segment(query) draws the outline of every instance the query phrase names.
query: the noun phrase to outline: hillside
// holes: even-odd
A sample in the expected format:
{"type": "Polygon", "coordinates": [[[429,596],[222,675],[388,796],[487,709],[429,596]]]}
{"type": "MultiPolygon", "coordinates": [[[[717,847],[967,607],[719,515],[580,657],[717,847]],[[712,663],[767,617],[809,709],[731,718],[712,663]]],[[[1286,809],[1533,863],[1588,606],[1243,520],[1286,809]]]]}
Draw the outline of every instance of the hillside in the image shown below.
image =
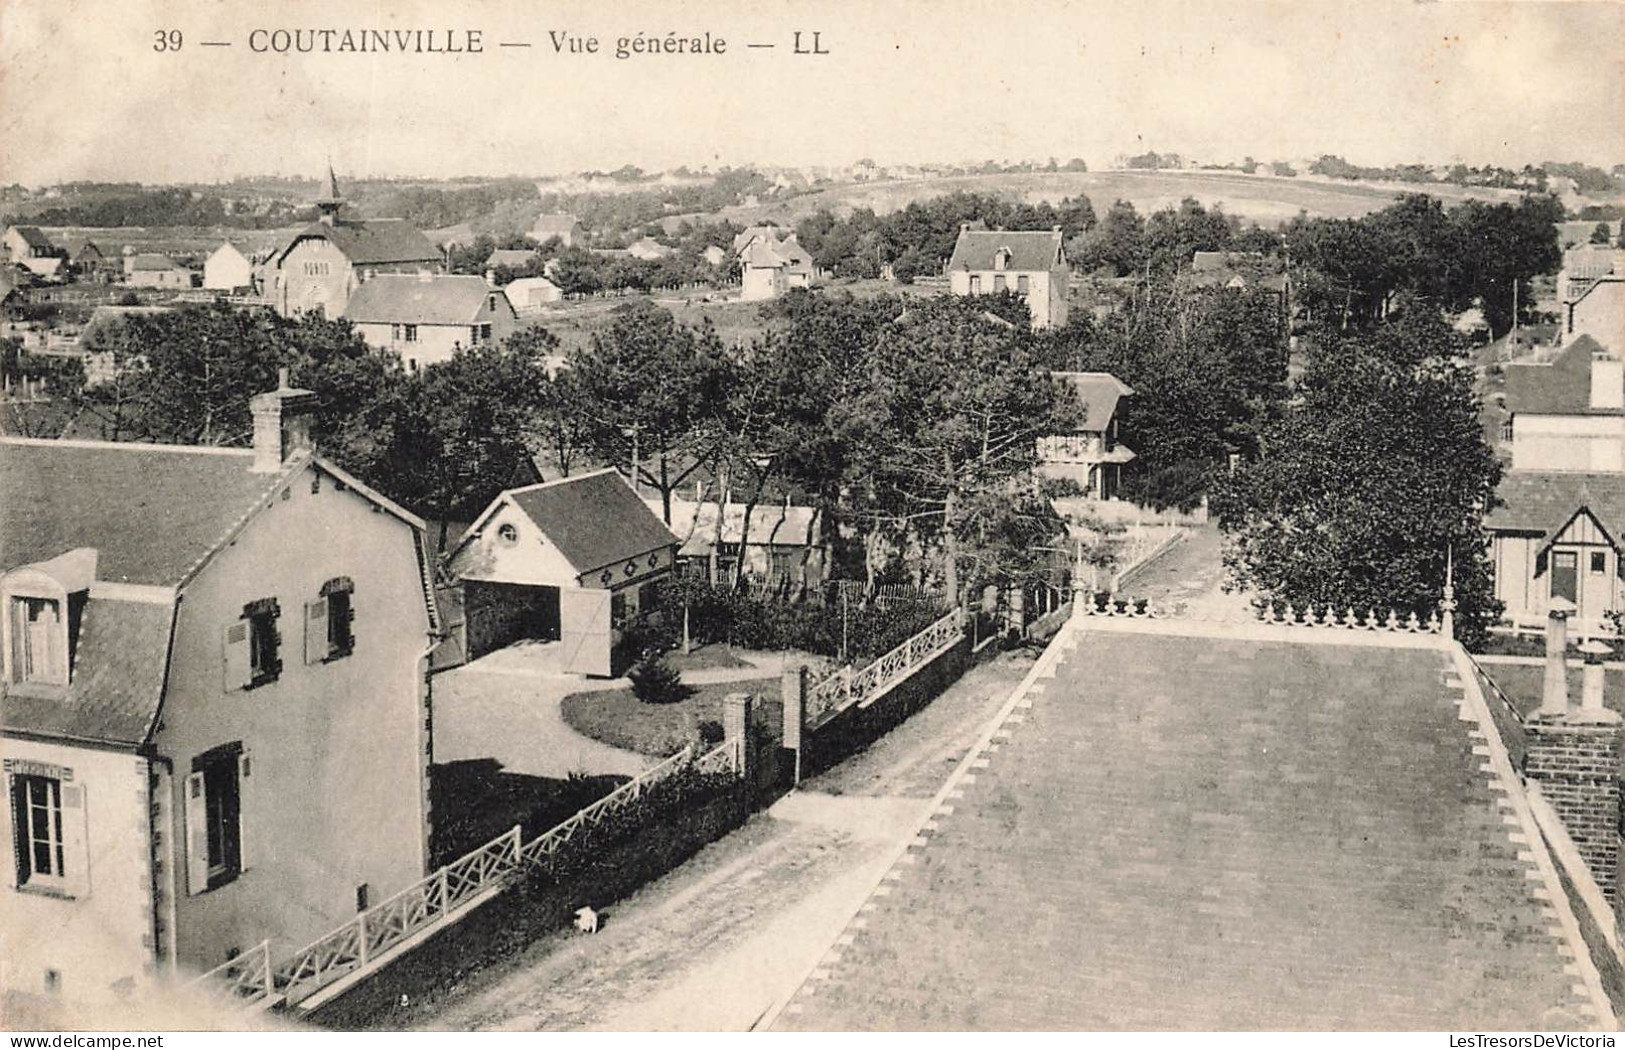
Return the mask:
{"type": "Polygon", "coordinates": [[[1027,173],[923,178],[915,180],[847,184],[785,200],[725,208],[719,216],[746,225],[769,218],[791,224],[825,207],[843,216],[863,206],[882,214],[898,210],[912,202],[961,191],[1006,196],[1034,204],[1086,194],[1099,215],[1118,199],[1129,200],[1143,215],[1192,196],[1208,206],[1222,203],[1226,212],[1270,226],[1306,211],[1312,216],[1353,218],[1381,209],[1400,193],[1425,191],[1450,203],[1466,199],[1517,200],[1518,191],[1439,184],[1377,184],[1305,177],[1287,178],[1201,171],[1104,171],[1081,173],[1027,173]]]}

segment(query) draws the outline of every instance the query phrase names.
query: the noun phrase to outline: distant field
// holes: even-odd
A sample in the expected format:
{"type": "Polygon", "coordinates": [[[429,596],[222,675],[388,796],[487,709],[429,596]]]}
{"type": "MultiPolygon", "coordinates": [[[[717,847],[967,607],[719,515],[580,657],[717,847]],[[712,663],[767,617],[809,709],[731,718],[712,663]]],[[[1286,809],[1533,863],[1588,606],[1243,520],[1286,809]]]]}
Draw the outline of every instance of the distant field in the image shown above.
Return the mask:
{"type": "Polygon", "coordinates": [[[1118,199],[1129,200],[1142,214],[1194,197],[1209,206],[1222,202],[1226,211],[1268,226],[1293,217],[1301,210],[1320,217],[1353,218],[1381,209],[1399,193],[1422,190],[1449,202],[1467,199],[1516,200],[1516,191],[1437,185],[1370,184],[1305,178],[1284,178],[1217,172],[1155,172],[1108,171],[1081,173],[1037,173],[947,177],[846,185],[782,201],[723,209],[721,216],[744,225],[769,218],[792,223],[825,207],[843,215],[864,206],[880,214],[899,210],[910,203],[961,191],[993,194],[1030,203],[1057,203],[1065,197],[1087,195],[1098,214],[1118,199]]]}
{"type": "Polygon", "coordinates": [[[105,228],[67,227],[42,227],[55,244],[75,250],[87,240],[94,241],[106,256],[116,257],[126,245],[137,251],[196,256],[200,260],[228,239],[246,254],[277,245],[293,235],[294,228],[258,230],[247,230],[223,227],[131,227],[105,228]]]}

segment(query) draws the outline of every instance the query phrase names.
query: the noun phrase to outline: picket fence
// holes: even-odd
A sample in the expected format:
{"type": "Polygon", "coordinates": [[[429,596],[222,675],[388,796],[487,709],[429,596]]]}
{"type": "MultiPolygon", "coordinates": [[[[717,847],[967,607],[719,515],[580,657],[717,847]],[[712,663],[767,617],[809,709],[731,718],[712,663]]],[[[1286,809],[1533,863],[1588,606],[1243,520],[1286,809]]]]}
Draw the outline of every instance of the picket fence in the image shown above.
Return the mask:
{"type": "Polygon", "coordinates": [[[268,941],[191,981],[192,985],[237,1001],[245,1008],[256,1010],[279,1004],[297,1004],[334,982],[379,967],[410,939],[414,943],[456,922],[515,882],[532,867],[553,875],[568,846],[635,806],[654,786],[689,768],[704,774],[737,773],[742,767],[739,740],[729,740],[697,758],[692,744],[527,843],[523,841],[521,826],[516,826],[383,901],[305,946],[280,965],[272,966],[268,941]]]}
{"type": "Polygon", "coordinates": [[[964,616],[962,610],[956,608],[860,670],[844,667],[808,690],[806,716],[808,727],[815,729],[853,706],[868,707],[913,675],[918,670],[952,648],[964,635],[964,616]]]}

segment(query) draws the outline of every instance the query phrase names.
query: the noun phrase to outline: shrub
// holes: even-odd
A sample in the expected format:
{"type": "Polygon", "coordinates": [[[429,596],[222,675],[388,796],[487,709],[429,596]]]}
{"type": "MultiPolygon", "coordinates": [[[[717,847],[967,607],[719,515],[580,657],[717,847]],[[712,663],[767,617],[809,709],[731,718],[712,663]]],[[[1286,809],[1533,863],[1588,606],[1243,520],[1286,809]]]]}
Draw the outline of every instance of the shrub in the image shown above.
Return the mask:
{"type": "Polygon", "coordinates": [[[655,658],[633,669],[628,675],[634,695],[644,703],[678,703],[693,694],[694,689],[681,681],[679,672],[662,658],[655,658]]]}
{"type": "Polygon", "coordinates": [[[703,749],[708,750],[716,747],[725,740],[725,731],[723,725],[715,720],[706,720],[700,722],[697,728],[698,736],[703,749]]]}

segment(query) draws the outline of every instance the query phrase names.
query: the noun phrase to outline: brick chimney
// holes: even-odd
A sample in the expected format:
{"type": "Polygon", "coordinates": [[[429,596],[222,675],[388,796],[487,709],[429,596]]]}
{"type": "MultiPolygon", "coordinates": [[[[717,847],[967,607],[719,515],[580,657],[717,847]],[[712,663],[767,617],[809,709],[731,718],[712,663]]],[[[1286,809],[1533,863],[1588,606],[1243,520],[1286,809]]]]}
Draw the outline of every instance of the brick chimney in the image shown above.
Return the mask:
{"type": "Polygon", "coordinates": [[[1583,704],[1571,707],[1567,688],[1566,613],[1561,609],[1552,611],[1547,638],[1547,662],[1541,709],[1528,719],[1524,775],[1539,784],[1604,893],[1619,906],[1618,882],[1620,854],[1620,751],[1625,734],[1620,714],[1602,707],[1604,676],[1603,657],[1613,650],[1595,640],[1582,648],[1586,661],[1582,690],[1583,704]]]}
{"type": "Polygon", "coordinates": [[[256,473],[276,473],[293,454],[312,448],[310,429],[315,400],[314,392],[289,387],[287,368],[279,370],[279,385],[276,390],[254,396],[250,402],[254,430],[253,435],[254,460],[250,469],[256,473]]]}

